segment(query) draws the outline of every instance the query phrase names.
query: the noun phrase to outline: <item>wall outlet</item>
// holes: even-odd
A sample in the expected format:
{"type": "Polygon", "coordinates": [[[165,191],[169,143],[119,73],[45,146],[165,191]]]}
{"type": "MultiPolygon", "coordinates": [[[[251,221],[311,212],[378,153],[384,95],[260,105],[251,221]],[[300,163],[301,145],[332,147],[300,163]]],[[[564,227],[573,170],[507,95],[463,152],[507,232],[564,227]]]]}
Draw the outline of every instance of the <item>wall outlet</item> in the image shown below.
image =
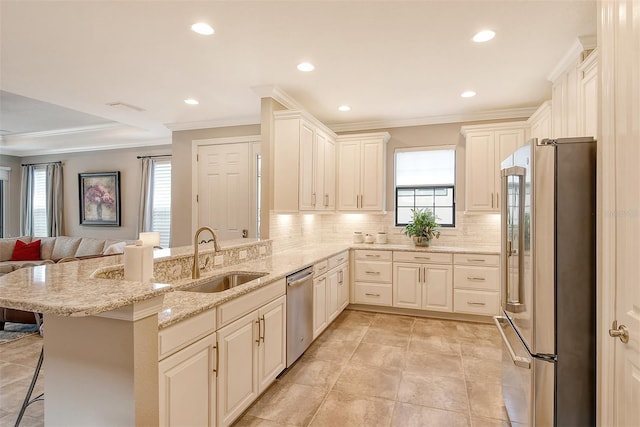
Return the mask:
{"type": "Polygon", "coordinates": [[[262,246],[260,246],[259,249],[259,254],[261,255],[265,255],[267,251],[266,247],[262,246]]]}
{"type": "Polygon", "coordinates": [[[248,258],[247,257],[247,251],[245,250],[241,250],[239,253],[239,258],[240,260],[248,258]]]}
{"type": "Polygon", "coordinates": [[[218,266],[223,264],[224,260],[224,256],[222,255],[218,255],[214,256],[214,266],[218,266]]]}

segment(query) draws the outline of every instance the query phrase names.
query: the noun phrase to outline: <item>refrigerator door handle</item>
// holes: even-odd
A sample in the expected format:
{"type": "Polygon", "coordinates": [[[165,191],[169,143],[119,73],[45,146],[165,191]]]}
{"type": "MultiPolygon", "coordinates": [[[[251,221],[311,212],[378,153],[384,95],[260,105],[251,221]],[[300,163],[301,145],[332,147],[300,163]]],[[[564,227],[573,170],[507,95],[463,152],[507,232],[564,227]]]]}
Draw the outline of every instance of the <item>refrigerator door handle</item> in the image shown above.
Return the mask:
{"type": "Polygon", "coordinates": [[[525,358],[516,355],[503,330],[500,324],[501,319],[508,322],[507,318],[500,316],[494,316],[493,320],[501,336],[503,342],[513,362],[516,366],[528,369],[532,368],[531,367],[531,361],[525,358]]]}

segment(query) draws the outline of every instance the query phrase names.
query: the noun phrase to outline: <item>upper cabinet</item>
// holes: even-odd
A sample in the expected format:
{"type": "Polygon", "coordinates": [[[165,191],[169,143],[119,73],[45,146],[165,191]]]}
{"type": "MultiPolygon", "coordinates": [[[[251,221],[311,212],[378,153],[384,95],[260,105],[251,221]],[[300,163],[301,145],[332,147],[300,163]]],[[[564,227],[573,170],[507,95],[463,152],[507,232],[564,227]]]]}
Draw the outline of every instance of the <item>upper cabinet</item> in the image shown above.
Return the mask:
{"type": "Polygon", "coordinates": [[[539,139],[550,138],[552,135],[552,112],[551,114],[552,106],[551,101],[545,101],[527,121],[530,127],[530,137],[539,139]]]}
{"type": "Polygon", "coordinates": [[[597,137],[597,110],[598,106],[597,91],[597,57],[598,53],[595,47],[595,37],[580,37],[551,73],[548,79],[552,81],[552,103],[551,108],[552,126],[551,133],[545,137],[553,138],[587,136],[597,137]]]}
{"type": "Polygon", "coordinates": [[[499,212],[502,201],[500,190],[500,163],[514,151],[525,143],[526,127],[526,122],[512,122],[498,124],[469,126],[461,127],[461,133],[466,138],[465,199],[466,211],[489,212],[499,212]]]}
{"type": "Polygon", "coordinates": [[[303,112],[286,110],[274,112],[274,210],[278,212],[321,211],[335,211],[335,134],[311,116],[303,112]]]}
{"type": "Polygon", "coordinates": [[[356,211],[383,212],[385,208],[386,164],[386,145],[390,137],[389,133],[383,132],[379,133],[353,134],[336,137],[337,154],[337,210],[342,211],[356,211]]]}

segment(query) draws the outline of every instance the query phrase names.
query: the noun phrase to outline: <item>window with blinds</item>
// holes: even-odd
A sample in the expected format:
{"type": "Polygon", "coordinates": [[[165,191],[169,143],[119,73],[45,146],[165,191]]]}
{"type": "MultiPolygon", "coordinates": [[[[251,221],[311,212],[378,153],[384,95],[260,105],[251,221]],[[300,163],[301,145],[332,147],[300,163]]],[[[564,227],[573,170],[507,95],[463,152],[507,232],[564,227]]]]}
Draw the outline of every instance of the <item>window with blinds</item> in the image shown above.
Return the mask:
{"type": "Polygon", "coordinates": [[[153,160],[152,193],[152,231],[160,232],[160,245],[163,247],[169,247],[170,243],[171,227],[171,160],[167,159],[153,160]]]}
{"type": "Polygon", "coordinates": [[[46,182],[46,167],[39,167],[34,169],[33,186],[33,197],[32,201],[33,213],[33,237],[48,237],[47,224],[47,211],[46,182]]]}

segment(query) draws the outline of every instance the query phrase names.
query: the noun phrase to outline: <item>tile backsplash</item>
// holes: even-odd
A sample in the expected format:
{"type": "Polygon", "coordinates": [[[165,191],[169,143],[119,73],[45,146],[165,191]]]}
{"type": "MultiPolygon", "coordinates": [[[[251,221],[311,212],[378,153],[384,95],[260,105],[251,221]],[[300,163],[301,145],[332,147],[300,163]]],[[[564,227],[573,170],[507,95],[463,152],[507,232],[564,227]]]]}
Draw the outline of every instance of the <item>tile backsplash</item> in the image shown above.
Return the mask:
{"type": "MultiPolygon", "coordinates": [[[[359,231],[365,234],[387,233],[387,243],[398,244],[410,243],[409,238],[402,233],[402,227],[394,226],[394,212],[389,212],[385,214],[338,213],[330,214],[271,214],[270,221],[271,238],[273,239],[273,250],[278,251],[290,249],[308,244],[314,241],[325,243],[341,242],[348,243],[352,241],[354,231],[359,231]]],[[[500,243],[500,214],[467,214],[463,212],[456,212],[456,228],[441,228],[441,234],[440,238],[431,243],[435,246],[490,247],[498,247],[500,243]]]]}

